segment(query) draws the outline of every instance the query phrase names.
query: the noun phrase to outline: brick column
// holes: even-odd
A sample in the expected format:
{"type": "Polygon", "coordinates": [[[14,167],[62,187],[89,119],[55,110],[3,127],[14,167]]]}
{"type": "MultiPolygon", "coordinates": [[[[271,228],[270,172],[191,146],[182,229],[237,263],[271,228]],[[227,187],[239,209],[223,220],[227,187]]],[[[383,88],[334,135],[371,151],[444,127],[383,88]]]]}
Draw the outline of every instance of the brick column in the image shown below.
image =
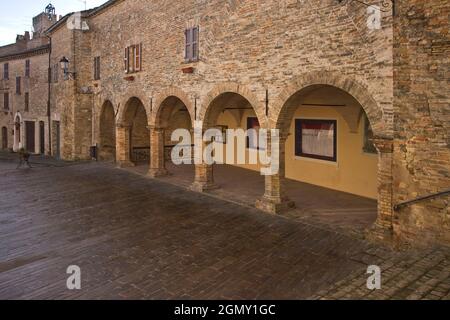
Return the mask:
{"type": "Polygon", "coordinates": [[[195,165],[195,178],[194,182],[191,187],[192,191],[203,192],[210,190],[215,189],[218,187],[214,184],[213,171],[213,165],[202,164],[199,164],[195,165]]]}
{"type": "MultiPolygon", "coordinates": [[[[265,178],[265,192],[264,196],[260,199],[256,201],[256,207],[259,209],[269,213],[277,214],[296,207],[294,201],[290,201],[285,192],[285,143],[288,136],[281,136],[280,141],[278,146],[279,150],[279,170],[278,174],[267,176],[265,178]]],[[[268,150],[271,150],[271,146],[273,142],[268,143],[268,150]]]]}
{"type": "Polygon", "coordinates": [[[206,144],[203,140],[203,135],[206,130],[198,129],[194,129],[194,140],[195,145],[194,150],[195,172],[195,178],[194,182],[191,187],[191,190],[198,192],[204,192],[210,190],[218,188],[214,183],[213,170],[213,165],[210,165],[203,163],[203,151],[205,150],[206,144]],[[195,130],[201,130],[202,134],[198,136],[195,135],[195,130]]]}
{"type": "Polygon", "coordinates": [[[376,223],[369,232],[369,237],[375,240],[378,240],[391,242],[393,235],[393,205],[394,207],[393,198],[393,140],[389,138],[374,138],[374,143],[378,151],[378,200],[378,214],[376,223]]]}
{"type": "Polygon", "coordinates": [[[164,152],[165,144],[165,132],[163,128],[150,127],[150,163],[149,176],[154,177],[160,177],[168,175],[168,171],[166,170],[165,163],[165,156],[164,152]]]}
{"type": "Polygon", "coordinates": [[[131,135],[130,137],[131,129],[131,125],[119,124],[116,127],[116,162],[118,167],[122,168],[135,166],[135,164],[131,161],[130,156],[131,135]]]}

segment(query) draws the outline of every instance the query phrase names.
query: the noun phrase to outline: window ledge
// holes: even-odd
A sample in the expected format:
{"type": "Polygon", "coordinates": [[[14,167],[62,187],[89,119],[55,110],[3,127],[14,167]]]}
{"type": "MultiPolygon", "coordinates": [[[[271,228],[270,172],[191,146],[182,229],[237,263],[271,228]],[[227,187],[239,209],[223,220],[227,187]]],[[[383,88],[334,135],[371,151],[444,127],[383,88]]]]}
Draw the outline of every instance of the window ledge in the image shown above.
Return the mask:
{"type": "Polygon", "coordinates": [[[339,162],[337,161],[331,161],[319,159],[305,157],[299,156],[294,156],[294,160],[299,160],[304,161],[311,162],[319,164],[329,165],[330,166],[339,167],[339,162]]]}

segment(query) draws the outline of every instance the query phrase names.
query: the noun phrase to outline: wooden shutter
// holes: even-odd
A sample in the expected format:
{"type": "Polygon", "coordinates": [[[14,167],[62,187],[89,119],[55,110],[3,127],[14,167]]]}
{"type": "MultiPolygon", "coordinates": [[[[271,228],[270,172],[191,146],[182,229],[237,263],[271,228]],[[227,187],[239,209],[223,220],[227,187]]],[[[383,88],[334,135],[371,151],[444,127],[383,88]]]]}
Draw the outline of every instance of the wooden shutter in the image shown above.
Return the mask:
{"type": "Polygon", "coordinates": [[[100,78],[100,57],[95,57],[94,60],[94,80],[99,80],[100,78]]]}
{"type": "Polygon", "coordinates": [[[7,92],[5,93],[4,94],[4,108],[5,110],[9,110],[9,93],[7,92]]]}
{"type": "Polygon", "coordinates": [[[199,54],[199,27],[194,27],[192,30],[192,60],[198,60],[199,54]]]}
{"type": "Polygon", "coordinates": [[[185,32],[186,43],[185,48],[185,59],[186,61],[190,61],[192,58],[192,29],[187,29],[185,32]]]}
{"type": "Polygon", "coordinates": [[[16,77],[16,94],[21,94],[21,77],[16,77]]]}
{"type": "Polygon", "coordinates": [[[135,46],[135,51],[134,49],[135,54],[134,57],[135,61],[134,66],[135,64],[135,71],[141,71],[142,53],[142,44],[139,44],[135,46]]]}
{"type": "Polygon", "coordinates": [[[25,111],[29,111],[29,93],[27,93],[29,92],[25,93],[25,111]]]}
{"type": "Polygon", "coordinates": [[[26,60],[25,63],[25,75],[26,77],[30,77],[30,60],[26,60]]]}
{"type": "Polygon", "coordinates": [[[9,65],[10,64],[6,63],[4,65],[4,73],[3,77],[5,80],[9,79],[9,65]]]}
{"type": "Polygon", "coordinates": [[[129,50],[130,48],[128,47],[126,48],[125,49],[124,59],[125,73],[129,73],[130,69],[129,66],[130,66],[129,61],[129,50]]]}

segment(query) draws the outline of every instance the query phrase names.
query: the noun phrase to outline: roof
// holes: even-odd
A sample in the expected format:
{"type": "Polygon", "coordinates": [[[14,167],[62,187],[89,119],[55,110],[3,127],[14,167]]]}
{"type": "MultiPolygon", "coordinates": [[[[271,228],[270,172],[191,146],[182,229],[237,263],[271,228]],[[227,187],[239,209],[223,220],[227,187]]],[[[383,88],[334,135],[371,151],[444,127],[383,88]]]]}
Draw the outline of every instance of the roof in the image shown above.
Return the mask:
{"type": "MultiPolygon", "coordinates": [[[[122,0],[110,0],[95,8],[87,10],[81,11],[82,18],[83,17],[91,17],[101,13],[108,8],[122,0]]],[[[70,16],[71,16],[76,12],[72,12],[67,14],[63,17],[56,23],[46,30],[45,34],[50,34],[64,24],[70,16]]]]}
{"type": "Polygon", "coordinates": [[[21,51],[8,54],[7,54],[0,56],[0,61],[15,59],[19,59],[26,56],[37,55],[49,52],[50,48],[50,44],[46,44],[38,47],[21,51]]]}

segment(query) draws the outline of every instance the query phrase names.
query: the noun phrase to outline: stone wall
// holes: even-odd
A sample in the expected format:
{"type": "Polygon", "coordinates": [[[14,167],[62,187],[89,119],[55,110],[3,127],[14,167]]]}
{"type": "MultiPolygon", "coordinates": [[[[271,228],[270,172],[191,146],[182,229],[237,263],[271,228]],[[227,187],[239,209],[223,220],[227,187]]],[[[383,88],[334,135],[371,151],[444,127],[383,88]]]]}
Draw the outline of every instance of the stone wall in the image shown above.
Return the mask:
{"type": "MultiPolygon", "coordinates": [[[[449,29],[450,1],[434,0],[427,1],[409,0],[398,2],[395,30],[394,62],[395,62],[394,94],[395,117],[394,176],[394,198],[396,203],[439,192],[450,188],[450,70],[450,40],[449,29]]],[[[426,244],[433,243],[450,243],[450,220],[449,195],[413,205],[400,210],[395,214],[394,229],[401,242],[426,244]]]]}
{"type": "MultiPolygon", "coordinates": [[[[39,123],[44,121],[45,127],[44,133],[45,137],[45,145],[44,150],[47,154],[49,150],[49,136],[47,111],[48,93],[48,58],[49,52],[48,48],[44,48],[35,52],[29,52],[14,56],[6,56],[0,57],[0,111],[0,127],[8,127],[8,147],[18,149],[18,145],[14,146],[14,125],[15,117],[19,116],[22,122],[21,138],[21,142],[24,142],[25,138],[24,121],[30,121],[35,122],[35,152],[40,154],[39,123]],[[4,92],[9,92],[9,111],[4,110],[4,92]],[[9,80],[3,79],[3,69],[6,62],[9,66],[9,80]],[[16,94],[16,77],[21,77],[21,90],[20,94],[16,94]],[[26,60],[30,60],[30,77],[25,77],[25,68],[26,60]],[[29,106],[27,111],[25,108],[25,94],[29,93],[29,106]]],[[[17,54],[21,51],[15,51],[17,54]]]]}

